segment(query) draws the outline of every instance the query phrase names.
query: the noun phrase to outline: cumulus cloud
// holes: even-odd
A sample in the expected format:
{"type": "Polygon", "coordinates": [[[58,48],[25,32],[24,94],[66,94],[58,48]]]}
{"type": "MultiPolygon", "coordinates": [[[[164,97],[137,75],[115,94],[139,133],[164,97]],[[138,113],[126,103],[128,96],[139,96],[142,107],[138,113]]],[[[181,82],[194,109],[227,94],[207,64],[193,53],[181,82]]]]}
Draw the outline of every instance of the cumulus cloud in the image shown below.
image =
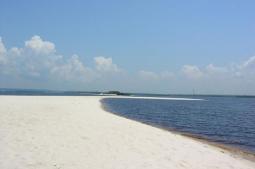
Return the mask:
{"type": "Polygon", "coordinates": [[[94,60],[96,65],[96,69],[99,71],[104,72],[119,72],[120,70],[117,65],[113,63],[112,58],[108,58],[101,56],[97,57],[95,57],[94,60]]]}
{"type": "Polygon", "coordinates": [[[0,65],[2,62],[2,64],[6,62],[5,53],[6,53],[6,49],[2,41],[2,39],[0,36],[0,65]]]}
{"type": "Polygon", "coordinates": [[[32,82],[45,83],[54,83],[63,86],[70,83],[70,87],[74,83],[82,86],[86,86],[90,84],[97,89],[99,88],[116,89],[111,87],[121,87],[125,89],[128,86],[133,86],[132,91],[139,87],[143,89],[147,87],[147,91],[151,91],[153,87],[158,90],[162,85],[166,90],[172,87],[172,91],[182,87],[181,92],[185,87],[190,89],[190,85],[197,86],[206,90],[210,88],[215,88],[215,84],[223,89],[228,89],[228,86],[236,84],[236,90],[240,86],[245,86],[244,89],[248,86],[250,89],[254,89],[255,83],[255,56],[249,58],[243,62],[224,66],[218,66],[213,64],[209,64],[205,66],[190,65],[188,64],[181,67],[179,71],[173,72],[170,70],[158,72],[143,70],[131,74],[123,70],[113,62],[112,58],[110,57],[99,56],[94,58],[94,65],[87,66],[78,55],[65,56],[58,53],[53,42],[47,41],[39,36],[35,35],[25,42],[23,47],[12,47],[8,50],[0,37],[0,87],[8,87],[4,81],[8,80],[14,84],[21,82],[25,85],[27,81],[32,82]],[[8,79],[15,79],[12,81],[8,79]]]}
{"type": "Polygon", "coordinates": [[[193,65],[185,65],[181,68],[183,69],[181,70],[184,75],[189,78],[193,79],[197,79],[202,77],[203,75],[203,73],[197,66],[193,65]]]}
{"type": "Polygon", "coordinates": [[[201,79],[215,79],[213,80],[221,79],[225,79],[240,80],[240,78],[250,80],[255,78],[255,56],[249,58],[242,63],[237,63],[224,66],[220,67],[221,66],[216,66],[212,64],[210,64],[204,67],[200,67],[193,65],[184,65],[181,70],[182,73],[188,78],[197,80],[197,81],[201,79]]]}
{"type": "Polygon", "coordinates": [[[65,62],[61,64],[57,64],[51,68],[50,72],[53,76],[54,75],[60,79],[71,80],[79,80],[84,82],[89,81],[93,78],[91,77],[93,73],[91,69],[86,67],[85,66],[80,60],[78,55],[74,55],[65,62]]]}
{"type": "Polygon", "coordinates": [[[24,47],[19,48],[17,47],[13,47],[8,50],[5,47],[0,37],[0,76],[8,76],[9,79],[17,77],[20,79],[26,79],[28,80],[35,79],[57,81],[63,81],[75,83],[82,83],[91,81],[100,77],[99,74],[100,73],[118,72],[120,70],[117,65],[113,63],[112,58],[99,57],[95,57],[95,63],[96,69],[90,68],[86,66],[81,60],[78,55],[73,55],[70,57],[65,57],[57,53],[55,46],[53,42],[43,40],[40,36],[35,35],[24,43],[24,47]]]}
{"type": "Polygon", "coordinates": [[[10,55],[14,55],[18,56],[21,55],[22,51],[23,53],[22,49],[16,48],[18,47],[14,47],[9,50],[10,54],[10,55]]]}
{"type": "Polygon", "coordinates": [[[42,76],[46,77],[51,68],[62,58],[62,56],[55,53],[55,46],[52,42],[44,41],[38,36],[33,36],[30,40],[26,41],[25,42],[24,47],[22,48],[13,47],[5,52],[5,63],[6,64],[1,67],[1,71],[0,73],[11,76],[29,77],[29,76],[34,77],[42,77],[42,76]]]}
{"type": "Polygon", "coordinates": [[[6,49],[2,41],[2,38],[0,36],[0,54],[7,52],[6,51],[6,49]]]}
{"type": "Polygon", "coordinates": [[[29,49],[30,49],[37,54],[40,54],[45,55],[50,54],[55,52],[55,47],[54,43],[47,41],[43,41],[40,36],[34,35],[36,36],[34,36],[29,40],[25,42],[25,47],[29,49]]]}

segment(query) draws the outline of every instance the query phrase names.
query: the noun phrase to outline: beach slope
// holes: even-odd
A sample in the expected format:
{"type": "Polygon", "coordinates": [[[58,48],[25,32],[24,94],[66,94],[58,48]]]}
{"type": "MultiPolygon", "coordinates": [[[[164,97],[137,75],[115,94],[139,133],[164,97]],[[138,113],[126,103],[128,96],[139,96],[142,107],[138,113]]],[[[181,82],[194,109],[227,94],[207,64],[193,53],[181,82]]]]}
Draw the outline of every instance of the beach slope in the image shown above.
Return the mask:
{"type": "Polygon", "coordinates": [[[162,169],[166,168],[171,169],[236,169],[255,169],[255,162],[247,160],[222,149],[195,140],[181,135],[169,132],[137,122],[114,115],[103,110],[100,101],[102,97],[98,96],[0,96],[0,168],[3,169],[102,169],[135,169],[162,169]]]}

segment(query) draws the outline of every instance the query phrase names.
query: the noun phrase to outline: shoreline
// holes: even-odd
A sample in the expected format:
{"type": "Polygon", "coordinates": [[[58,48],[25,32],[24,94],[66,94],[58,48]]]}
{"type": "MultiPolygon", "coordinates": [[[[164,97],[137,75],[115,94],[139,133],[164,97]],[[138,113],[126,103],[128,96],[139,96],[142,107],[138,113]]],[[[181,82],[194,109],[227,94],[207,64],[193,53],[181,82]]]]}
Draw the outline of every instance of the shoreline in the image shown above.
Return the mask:
{"type": "MultiPolygon", "coordinates": [[[[215,141],[194,135],[193,135],[189,133],[183,133],[176,131],[176,133],[197,141],[208,144],[214,146],[215,148],[219,148],[222,151],[226,151],[230,153],[234,156],[239,156],[245,159],[249,160],[253,162],[255,162],[255,153],[247,150],[244,150],[238,147],[236,147],[229,145],[216,142],[215,141]]],[[[172,132],[171,130],[168,131],[172,132]]]]}
{"type": "MultiPolygon", "coordinates": [[[[107,97],[100,99],[101,107],[103,110],[107,112],[123,118],[127,119],[143,124],[163,130],[171,133],[180,135],[197,141],[200,142],[213,146],[216,148],[218,148],[225,153],[225,151],[232,154],[234,156],[239,156],[250,161],[255,162],[255,152],[254,152],[247,150],[241,149],[241,148],[236,146],[232,146],[227,144],[220,143],[211,139],[209,139],[205,137],[190,133],[186,132],[182,132],[174,129],[163,127],[158,125],[154,125],[149,123],[142,122],[137,120],[128,118],[124,116],[121,116],[120,114],[109,111],[106,107],[106,104],[103,103],[103,99],[112,98],[128,98],[133,99],[130,97],[107,97]]],[[[200,99],[196,99],[178,98],[172,98],[167,100],[195,100],[204,101],[206,100],[200,99]]],[[[137,99],[143,99],[146,97],[141,97],[137,99]]],[[[153,98],[145,98],[148,99],[156,99],[152,97],[153,98]]],[[[155,98],[160,100],[163,98],[155,98]]]]}
{"type": "Polygon", "coordinates": [[[105,97],[95,96],[7,96],[0,96],[0,164],[0,168],[32,169],[37,168],[54,169],[58,168],[65,169],[82,169],[86,168],[95,169],[99,168],[106,169],[118,168],[137,169],[170,169],[168,168],[191,169],[254,169],[255,162],[251,161],[230,153],[222,153],[219,148],[202,142],[197,141],[186,136],[167,131],[128,119],[109,112],[102,109],[102,105],[100,100],[105,97]]]}

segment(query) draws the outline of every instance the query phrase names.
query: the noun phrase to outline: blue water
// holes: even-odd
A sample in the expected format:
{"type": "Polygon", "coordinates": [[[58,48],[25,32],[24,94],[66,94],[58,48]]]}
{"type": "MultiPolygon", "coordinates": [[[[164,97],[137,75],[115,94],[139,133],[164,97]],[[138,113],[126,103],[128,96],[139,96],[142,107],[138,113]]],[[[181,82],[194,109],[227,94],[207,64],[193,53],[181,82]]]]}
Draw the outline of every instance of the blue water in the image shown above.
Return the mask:
{"type": "Polygon", "coordinates": [[[158,127],[190,134],[210,140],[218,143],[230,145],[250,152],[255,153],[255,97],[233,97],[227,96],[225,97],[199,96],[197,97],[205,100],[203,101],[195,101],[171,100],[141,99],[107,98],[102,101],[106,110],[121,116],[158,127]]]}

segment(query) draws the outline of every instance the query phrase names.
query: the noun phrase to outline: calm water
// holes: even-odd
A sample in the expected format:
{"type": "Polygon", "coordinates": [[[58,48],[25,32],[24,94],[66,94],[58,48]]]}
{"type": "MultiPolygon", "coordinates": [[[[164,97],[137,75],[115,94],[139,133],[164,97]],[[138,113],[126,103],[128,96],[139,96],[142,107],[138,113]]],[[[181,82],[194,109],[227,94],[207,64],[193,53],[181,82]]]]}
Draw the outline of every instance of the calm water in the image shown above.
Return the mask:
{"type": "Polygon", "coordinates": [[[255,153],[255,97],[214,97],[198,96],[206,101],[159,100],[133,99],[109,98],[105,99],[102,101],[106,109],[111,112],[122,116],[155,126],[192,134],[196,136],[205,138],[216,142],[233,146],[255,153]]]}

